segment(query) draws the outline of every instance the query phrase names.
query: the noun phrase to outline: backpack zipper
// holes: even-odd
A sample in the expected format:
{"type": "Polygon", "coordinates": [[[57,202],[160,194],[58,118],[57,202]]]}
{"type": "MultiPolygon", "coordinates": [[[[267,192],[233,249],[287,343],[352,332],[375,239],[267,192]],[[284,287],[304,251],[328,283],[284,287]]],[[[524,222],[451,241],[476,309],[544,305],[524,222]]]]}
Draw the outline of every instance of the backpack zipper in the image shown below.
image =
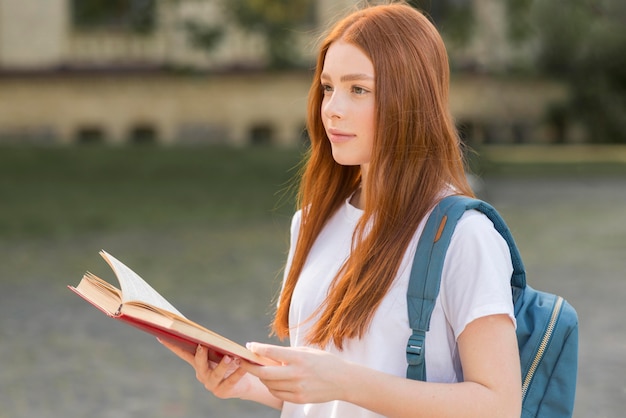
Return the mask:
{"type": "Polygon", "coordinates": [[[522,401],[524,401],[530,384],[548,345],[555,327],[561,307],[564,301],[562,297],[558,296],[553,309],[551,317],[536,354],[532,362],[528,372],[523,382],[522,389],[522,401]]]}

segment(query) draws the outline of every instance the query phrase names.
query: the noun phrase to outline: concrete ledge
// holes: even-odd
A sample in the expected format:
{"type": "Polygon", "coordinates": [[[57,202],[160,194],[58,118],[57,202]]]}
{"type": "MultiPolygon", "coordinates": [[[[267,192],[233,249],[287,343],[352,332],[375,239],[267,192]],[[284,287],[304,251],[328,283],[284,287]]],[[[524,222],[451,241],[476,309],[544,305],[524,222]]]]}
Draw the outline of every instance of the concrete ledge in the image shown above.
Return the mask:
{"type": "Polygon", "coordinates": [[[574,145],[503,145],[481,146],[476,149],[479,156],[493,162],[504,163],[613,163],[626,164],[626,145],[596,145],[576,144],[574,145]]]}

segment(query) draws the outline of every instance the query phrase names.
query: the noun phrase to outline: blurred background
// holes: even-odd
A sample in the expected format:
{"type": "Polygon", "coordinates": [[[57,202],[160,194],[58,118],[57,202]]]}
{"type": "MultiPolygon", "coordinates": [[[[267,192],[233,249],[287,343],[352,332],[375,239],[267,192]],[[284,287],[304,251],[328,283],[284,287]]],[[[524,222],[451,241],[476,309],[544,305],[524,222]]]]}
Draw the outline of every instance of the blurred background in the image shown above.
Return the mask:
{"type": "MultiPolygon", "coordinates": [[[[278,413],[240,401],[213,399],[196,381],[191,368],[144,335],[108,319],[69,292],[65,285],[76,285],[87,269],[114,283],[115,278],[97,252],[104,248],[140,274],[187,316],[236,341],[266,341],[274,297],[280,284],[294,199],[293,180],[307,144],[305,126],[306,100],[318,38],[332,21],[364,2],[349,0],[0,0],[0,355],[0,417],[139,417],[276,417],[278,413]]],[[[620,0],[503,0],[417,0],[409,2],[431,16],[447,43],[452,72],[450,104],[462,137],[471,148],[468,157],[477,193],[497,206],[514,231],[533,286],[565,296],[577,309],[581,320],[580,361],[576,417],[619,417],[626,401],[626,337],[624,296],[626,288],[626,3],[620,0]]]]}

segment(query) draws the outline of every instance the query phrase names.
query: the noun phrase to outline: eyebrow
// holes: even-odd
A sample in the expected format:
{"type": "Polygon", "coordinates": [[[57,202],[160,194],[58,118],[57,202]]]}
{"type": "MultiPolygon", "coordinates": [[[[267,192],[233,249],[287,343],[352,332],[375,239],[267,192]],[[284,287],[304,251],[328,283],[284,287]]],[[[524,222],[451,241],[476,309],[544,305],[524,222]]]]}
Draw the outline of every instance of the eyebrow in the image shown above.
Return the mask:
{"type": "MultiPolygon", "coordinates": [[[[342,75],[340,78],[340,82],[352,81],[365,80],[374,80],[374,77],[370,75],[362,73],[353,73],[355,74],[350,74],[342,75]]],[[[325,73],[321,73],[320,79],[330,79],[331,77],[325,73]]]]}

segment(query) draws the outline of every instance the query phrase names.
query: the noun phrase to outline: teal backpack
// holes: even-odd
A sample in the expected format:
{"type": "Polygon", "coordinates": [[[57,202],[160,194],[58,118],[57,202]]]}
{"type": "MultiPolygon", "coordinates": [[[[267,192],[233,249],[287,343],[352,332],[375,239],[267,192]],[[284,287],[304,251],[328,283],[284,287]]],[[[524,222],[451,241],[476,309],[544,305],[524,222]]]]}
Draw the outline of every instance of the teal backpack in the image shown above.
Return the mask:
{"type": "Polygon", "coordinates": [[[493,223],[496,229],[508,243],[514,270],[510,281],[517,325],[517,334],[522,374],[522,417],[571,417],[573,413],[577,374],[578,344],[578,319],[575,309],[561,297],[536,290],[526,284],[526,276],[521,257],[506,223],[492,206],[480,200],[459,196],[451,196],[442,200],[431,213],[418,244],[413,263],[407,295],[409,320],[413,333],[407,344],[407,378],[426,381],[426,372],[424,341],[440,286],[440,278],[447,249],[457,222],[466,210],[474,209],[485,214],[493,223]]]}

